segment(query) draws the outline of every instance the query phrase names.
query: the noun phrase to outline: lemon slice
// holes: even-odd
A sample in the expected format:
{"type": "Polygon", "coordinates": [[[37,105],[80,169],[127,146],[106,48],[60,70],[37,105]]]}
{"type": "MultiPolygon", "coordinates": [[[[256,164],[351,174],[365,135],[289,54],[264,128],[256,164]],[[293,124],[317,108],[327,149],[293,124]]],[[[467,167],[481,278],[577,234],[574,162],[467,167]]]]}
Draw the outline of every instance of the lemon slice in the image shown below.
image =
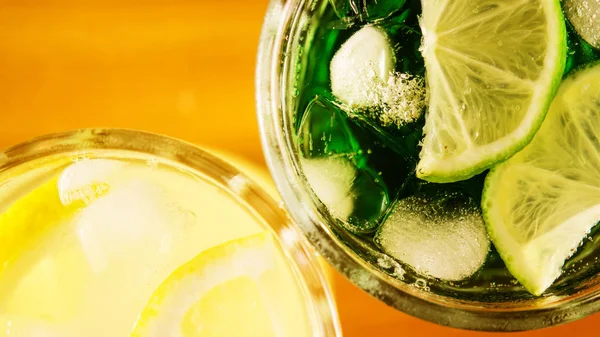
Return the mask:
{"type": "Polygon", "coordinates": [[[103,195],[109,190],[109,185],[105,182],[105,178],[121,166],[119,162],[108,160],[87,160],[72,164],[66,168],[59,174],[51,178],[35,189],[13,203],[0,215],[0,267],[0,272],[16,257],[20,256],[27,248],[29,243],[43,236],[46,231],[52,228],[74,215],[76,211],[80,209],[90,202],[103,195]]]}
{"type": "Polygon", "coordinates": [[[542,122],[564,71],[566,55],[566,30],[559,0],[422,0],[422,16],[420,24],[424,35],[422,49],[426,70],[426,78],[429,88],[429,108],[424,129],[425,134],[417,170],[418,177],[433,182],[450,182],[467,179],[506,159],[524,147],[532,138],[542,122]]]}
{"type": "Polygon", "coordinates": [[[565,260],[571,256],[591,229],[600,219],[600,64],[575,73],[563,82],[540,130],[529,145],[510,159],[494,168],[486,179],[483,195],[482,206],[489,235],[510,272],[534,295],[540,295],[560,276],[565,260]]]}
{"type": "Polygon", "coordinates": [[[311,335],[299,288],[269,234],[265,232],[229,242],[205,251],[172,273],[157,289],[139,318],[130,337],[168,336],[172,337],[211,336],[261,337],[278,336],[307,336],[311,335]]]}

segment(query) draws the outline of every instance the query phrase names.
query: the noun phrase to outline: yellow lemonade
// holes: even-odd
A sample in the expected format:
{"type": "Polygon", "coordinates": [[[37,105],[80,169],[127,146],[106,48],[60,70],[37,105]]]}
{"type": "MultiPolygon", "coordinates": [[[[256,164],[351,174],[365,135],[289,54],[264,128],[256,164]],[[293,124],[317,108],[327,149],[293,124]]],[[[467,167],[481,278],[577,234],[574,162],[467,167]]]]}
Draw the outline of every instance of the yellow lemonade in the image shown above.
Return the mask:
{"type": "Polygon", "coordinates": [[[114,150],[93,150],[81,155],[65,154],[43,157],[0,171],[0,337],[17,336],[79,337],[146,336],[313,336],[327,329],[315,328],[315,311],[306,303],[309,292],[294,261],[284,251],[280,242],[264,219],[240,200],[249,182],[241,175],[232,176],[225,186],[179,163],[153,155],[114,150]]]}

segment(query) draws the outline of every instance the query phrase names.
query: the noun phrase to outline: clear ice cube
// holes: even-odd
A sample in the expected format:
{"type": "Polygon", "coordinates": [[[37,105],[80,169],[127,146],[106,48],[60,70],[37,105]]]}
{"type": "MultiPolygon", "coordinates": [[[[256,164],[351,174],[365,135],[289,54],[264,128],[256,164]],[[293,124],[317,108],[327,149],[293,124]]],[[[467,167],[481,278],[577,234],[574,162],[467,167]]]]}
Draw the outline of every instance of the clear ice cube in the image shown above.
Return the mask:
{"type": "MultiPolygon", "coordinates": [[[[344,227],[354,233],[360,233],[371,232],[375,230],[387,207],[389,201],[388,190],[380,174],[369,163],[369,157],[373,152],[373,142],[367,139],[368,148],[363,148],[359,140],[370,135],[349,121],[347,116],[338,106],[322,97],[317,97],[309,105],[304,114],[298,133],[298,142],[304,173],[314,192],[329,210],[331,214],[339,219],[344,227]]],[[[396,176],[400,173],[395,169],[393,174],[396,176]]]]}
{"type": "Polygon", "coordinates": [[[302,168],[309,184],[316,196],[320,199],[323,204],[327,206],[332,215],[340,219],[345,220],[349,219],[354,209],[354,196],[352,190],[353,183],[356,178],[358,172],[354,164],[344,157],[321,157],[323,158],[301,159],[302,168]]]}
{"type": "Polygon", "coordinates": [[[100,194],[98,189],[106,189],[111,182],[115,180],[116,174],[122,170],[126,164],[122,161],[103,159],[84,159],[76,162],[64,169],[59,179],[58,186],[61,201],[64,205],[68,205],[76,201],[81,200],[85,201],[86,203],[91,201],[100,194]]]}
{"type": "MultiPolygon", "coordinates": [[[[181,209],[170,200],[169,196],[159,185],[143,180],[131,180],[111,187],[111,191],[90,204],[79,213],[75,220],[78,235],[85,255],[94,273],[101,273],[111,265],[117,265],[131,259],[144,259],[149,264],[158,263],[169,250],[178,226],[182,226],[188,219],[185,210],[181,209]]],[[[130,264],[144,266],[144,261],[130,264]]]]}
{"type": "Polygon", "coordinates": [[[368,25],[362,28],[351,36],[340,48],[333,57],[330,66],[330,76],[332,93],[338,100],[351,107],[368,107],[382,105],[383,91],[394,69],[395,61],[394,52],[385,31],[375,26],[368,25]]]}
{"type": "Polygon", "coordinates": [[[336,105],[323,97],[315,97],[308,105],[306,110],[303,115],[301,123],[298,132],[298,139],[299,149],[304,158],[325,157],[344,155],[350,157],[357,155],[362,151],[359,143],[349,125],[342,110],[336,105]]]}
{"type": "Polygon", "coordinates": [[[425,195],[413,196],[400,200],[392,209],[389,215],[377,233],[375,240],[387,254],[409,265],[419,272],[436,278],[453,281],[461,280],[469,277],[482,267],[490,250],[490,246],[481,212],[477,204],[470,198],[458,193],[438,193],[434,195],[425,195]]]}
{"type": "Polygon", "coordinates": [[[331,92],[353,118],[366,118],[385,128],[395,129],[405,127],[419,121],[425,112],[427,95],[423,71],[424,65],[421,55],[417,52],[422,40],[418,19],[420,8],[417,0],[410,0],[410,4],[401,14],[379,22],[375,25],[366,25],[357,30],[351,27],[342,31],[344,36],[351,34],[341,45],[332,58],[330,64],[330,76],[331,92]]]}
{"type": "Polygon", "coordinates": [[[588,43],[594,47],[600,49],[600,0],[563,0],[563,8],[567,17],[579,35],[588,43]]]}

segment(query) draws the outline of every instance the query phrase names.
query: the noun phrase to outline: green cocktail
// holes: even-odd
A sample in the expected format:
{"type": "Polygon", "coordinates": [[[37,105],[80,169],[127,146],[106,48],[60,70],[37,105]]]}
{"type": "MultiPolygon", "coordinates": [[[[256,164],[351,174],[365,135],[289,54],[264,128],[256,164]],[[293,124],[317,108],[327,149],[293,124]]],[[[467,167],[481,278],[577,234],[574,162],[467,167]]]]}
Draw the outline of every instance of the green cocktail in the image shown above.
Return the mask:
{"type": "MultiPolygon", "coordinates": [[[[289,207],[320,214],[336,243],[354,252],[347,254],[367,262],[367,269],[378,279],[405,293],[404,283],[434,295],[413,295],[436,303],[448,301],[495,310],[536,310],[558,305],[558,299],[588,294],[600,269],[597,228],[600,212],[600,177],[595,168],[600,159],[600,99],[599,28],[591,18],[600,6],[588,1],[447,1],[441,0],[371,1],[309,1],[283,31],[288,40],[275,47],[286,51],[278,85],[283,95],[276,126],[287,132],[299,177],[291,175],[285,155],[270,153],[276,177],[283,161],[282,193],[289,207]],[[306,206],[302,193],[286,191],[303,181],[314,194],[316,207],[306,206]]],[[[566,314],[554,320],[501,325],[499,316],[491,319],[499,324],[449,321],[415,310],[418,316],[454,326],[496,330],[518,330],[551,325],[577,318],[566,314]]],[[[269,135],[269,119],[263,118],[267,147],[285,148],[283,138],[269,135]]],[[[407,312],[403,304],[377,294],[377,290],[354,279],[360,286],[407,312]]]]}

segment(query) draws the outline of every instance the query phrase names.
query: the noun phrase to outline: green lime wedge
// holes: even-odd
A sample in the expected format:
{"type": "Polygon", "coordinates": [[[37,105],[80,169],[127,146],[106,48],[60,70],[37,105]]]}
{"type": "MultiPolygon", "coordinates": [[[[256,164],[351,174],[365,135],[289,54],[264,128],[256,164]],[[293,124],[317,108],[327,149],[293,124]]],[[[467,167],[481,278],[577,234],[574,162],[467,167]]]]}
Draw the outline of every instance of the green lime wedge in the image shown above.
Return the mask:
{"type": "Polygon", "coordinates": [[[417,169],[417,176],[430,182],[451,182],[467,179],[508,158],[528,144],[541,125],[564,72],[566,52],[566,30],[559,0],[422,0],[422,17],[420,23],[424,37],[421,51],[425,59],[426,77],[429,88],[429,108],[424,129],[425,135],[417,169]]]}
{"type": "Polygon", "coordinates": [[[592,228],[600,219],[600,63],[579,71],[566,79],[561,86],[540,129],[530,144],[510,159],[494,168],[486,179],[483,195],[482,206],[489,235],[510,272],[534,295],[540,295],[560,276],[565,260],[571,256],[592,228]]]}

